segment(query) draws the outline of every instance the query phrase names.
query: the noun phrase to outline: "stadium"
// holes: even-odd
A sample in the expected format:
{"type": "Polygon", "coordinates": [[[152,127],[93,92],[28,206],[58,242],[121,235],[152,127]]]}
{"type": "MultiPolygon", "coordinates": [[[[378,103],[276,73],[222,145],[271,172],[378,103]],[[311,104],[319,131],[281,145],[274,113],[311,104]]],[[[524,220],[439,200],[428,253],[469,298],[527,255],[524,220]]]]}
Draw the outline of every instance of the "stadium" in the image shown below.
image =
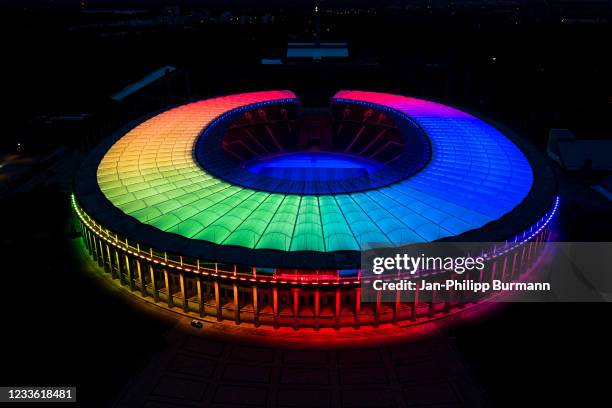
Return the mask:
{"type": "Polygon", "coordinates": [[[453,313],[470,305],[460,297],[436,301],[435,293],[421,299],[361,303],[361,252],[373,243],[388,245],[436,242],[502,242],[493,248],[485,274],[464,277],[479,282],[498,280],[510,282],[520,279],[541,254],[537,244],[548,240],[558,201],[554,176],[537,151],[508,129],[480,115],[440,103],[399,95],[359,91],[340,91],[333,96],[328,107],[302,107],[297,96],[289,91],[264,91],[218,97],[178,106],[140,120],[106,139],[84,161],[74,183],[73,206],[79,218],[87,251],[116,281],[142,297],[192,315],[230,322],[303,328],[376,326],[389,323],[415,324],[453,313]]]}

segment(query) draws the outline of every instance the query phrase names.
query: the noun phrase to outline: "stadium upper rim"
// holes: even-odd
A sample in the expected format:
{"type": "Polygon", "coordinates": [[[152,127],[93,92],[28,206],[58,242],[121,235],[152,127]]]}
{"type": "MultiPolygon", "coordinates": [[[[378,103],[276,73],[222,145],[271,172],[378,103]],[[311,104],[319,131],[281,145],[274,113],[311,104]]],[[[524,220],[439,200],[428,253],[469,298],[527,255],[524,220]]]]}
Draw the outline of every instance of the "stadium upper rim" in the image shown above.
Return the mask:
{"type": "MultiPolygon", "coordinates": [[[[428,101],[394,95],[356,91],[341,91],[334,96],[333,102],[368,106],[381,110],[394,110],[418,123],[432,141],[432,161],[417,175],[408,179],[414,187],[415,180],[426,186],[427,182],[439,184],[446,195],[452,183],[445,183],[440,178],[440,157],[444,158],[445,149],[464,152],[464,159],[471,161],[475,153],[463,145],[445,145],[444,132],[469,123],[495,136],[507,148],[516,150],[515,160],[523,161],[529,171],[518,192],[514,191],[513,198],[486,217],[482,217],[472,224],[441,234],[426,236],[418,234],[420,241],[408,232],[394,240],[370,234],[365,242],[423,242],[439,240],[472,241],[504,241],[529,228],[550,208],[554,201],[556,190],[556,182],[550,169],[536,150],[508,129],[477,114],[428,101]],[[444,120],[441,127],[437,119],[444,120]]],[[[236,95],[211,99],[179,107],[129,124],[105,140],[86,158],[77,175],[75,182],[75,195],[80,207],[98,222],[119,235],[152,247],[172,253],[224,263],[254,265],[262,267],[357,269],[360,261],[359,244],[355,247],[328,251],[314,250],[309,244],[292,248],[290,244],[284,249],[229,244],[224,242],[216,243],[209,240],[196,239],[161,229],[128,213],[109,191],[109,187],[99,177],[99,169],[108,153],[117,148],[136,129],[151,128],[152,123],[170,112],[182,114],[181,109],[230,98],[246,98],[233,107],[251,108],[261,103],[296,101],[295,95],[287,91],[275,91],[236,95]]],[[[193,161],[193,148],[199,136],[211,122],[229,110],[226,105],[222,111],[211,112],[207,107],[203,112],[208,114],[207,123],[196,125],[197,133],[189,135],[187,143],[181,146],[190,153],[180,159],[193,161]]],[[[467,195],[467,200],[476,206],[493,198],[500,202],[505,200],[498,195],[511,183],[496,189],[489,196],[467,195]]],[[[455,155],[449,163],[455,163],[459,172],[465,172],[466,167],[461,167],[455,155]]],[[[487,148],[481,146],[480,153],[485,152],[485,159],[490,160],[493,155],[487,156],[487,148]]],[[[518,174],[513,167],[500,170],[501,175],[508,170],[513,174],[518,174]]],[[[479,138],[469,133],[466,137],[478,142],[479,138]]],[[[407,180],[403,180],[387,188],[395,188],[407,180]]],[[[153,165],[158,166],[158,156],[154,156],[153,165]]],[[[167,134],[161,131],[164,140],[168,140],[167,134]]],[[[141,158],[131,156],[137,164],[141,158]]],[[[343,199],[352,194],[339,194],[343,199]]],[[[170,148],[171,157],[177,152],[170,148]]],[[[401,224],[391,224],[391,229],[401,224]]],[[[115,163],[115,168],[120,169],[119,163],[115,163]]],[[[190,122],[183,117],[182,123],[190,122]]],[[[319,203],[322,197],[316,197],[319,203]]],[[[194,162],[199,172],[200,167],[194,162]]]]}

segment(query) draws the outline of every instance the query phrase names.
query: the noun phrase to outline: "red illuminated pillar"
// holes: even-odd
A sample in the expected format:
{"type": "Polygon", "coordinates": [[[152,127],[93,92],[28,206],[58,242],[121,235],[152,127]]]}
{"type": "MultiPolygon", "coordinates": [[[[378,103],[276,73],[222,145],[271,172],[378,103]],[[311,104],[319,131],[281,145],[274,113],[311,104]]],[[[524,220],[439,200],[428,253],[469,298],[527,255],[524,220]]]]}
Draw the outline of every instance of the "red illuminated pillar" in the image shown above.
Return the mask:
{"type": "Polygon", "coordinates": [[[375,309],[374,326],[378,328],[380,315],[381,303],[381,292],[379,291],[377,291],[377,295],[375,309]]]}
{"type": "Polygon", "coordinates": [[[273,287],[273,307],[274,323],[274,327],[277,328],[279,327],[279,323],[278,296],[278,292],[277,287],[273,287]]]}
{"type": "Polygon", "coordinates": [[[417,313],[419,302],[419,286],[417,283],[414,293],[414,298],[412,303],[411,314],[411,319],[412,321],[416,321],[417,317],[417,313]]]}
{"type": "Polygon", "coordinates": [[[431,298],[429,304],[428,316],[430,317],[430,318],[434,316],[435,311],[436,297],[437,292],[435,289],[431,291],[431,298]]]}
{"type": "Polygon", "coordinates": [[[526,258],[528,251],[528,243],[523,243],[522,248],[521,257],[519,266],[516,271],[517,275],[516,274],[517,277],[521,275],[526,265],[526,258]]]}
{"type": "Polygon", "coordinates": [[[540,231],[537,236],[536,239],[536,244],[534,254],[534,260],[538,258],[539,258],[540,255],[543,248],[543,239],[544,231],[540,231]]]}
{"type": "Polygon", "coordinates": [[[451,289],[447,291],[447,295],[446,293],[447,298],[445,301],[444,307],[445,313],[449,313],[451,309],[452,301],[453,299],[454,289],[451,288],[451,289]]]}
{"type": "MultiPolygon", "coordinates": [[[[466,302],[465,300],[466,292],[467,291],[459,291],[459,292],[456,296],[457,303],[457,307],[462,308],[466,302]]],[[[463,276],[463,282],[469,281],[472,274],[473,274],[472,271],[466,271],[464,275],[463,276]]]]}
{"type": "MultiPolygon", "coordinates": [[[[511,273],[510,274],[511,280],[514,279],[516,271],[516,267],[518,255],[518,250],[514,252],[511,269],[511,273]]],[[[524,245],[523,248],[524,250],[524,245]]]]}
{"type": "Polygon", "coordinates": [[[339,287],[337,287],[335,293],[335,307],[334,326],[336,330],[338,330],[340,325],[341,311],[341,292],[339,287]]]}
{"type": "MultiPolygon", "coordinates": [[[[502,271],[500,280],[505,283],[507,275],[508,271],[508,255],[505,255],[503,260],[502,271]]],[[[495,269],[497,266],[498,261],[495,261],[494,266],[495,269]]]]}
{"type": "MultiPolygon", "coordinates": [[[[493,260],[493,265],[491,265],[489,282],[493,282],[495,279],[496,274],[497,276],[497,260],[496,258],[494,262],[493,260]]],[[[504,280],[503,270],[501,279],[504,280]]]]}
{"type": "MultiPolygon", "coordinates": [[[[530,240],[529,247],[527,258],[527,265],[531,265],[532,257],[532,251],[534,250],[533,248],[535,244],[535,242],[530,240]]],[[[537,241],[537,238],[536,239],[537,241]]]]}
{"type": "Polygon", "coordinates": [[[360,320],[361,300],[361,287],[357,287],[354,292],[355,294],[355,327],[358,328],[360,327],[360,320]]]}
{"type": "Polygon", "coordinates": [[[315,308],[314,312],[315,322],[315,330],[319,330],[319,324],[320,304],[320,289],[317,287],[315,290],[315,303],[314,308],[315,308]]]}
{"type": "Polygon", "coordinates": [[[400,291],[396,291],[396,298],[394,303],[393,318],[393,322],[394,324],[398,324],[399,319],[400,305],[401,305],[400,298],[400,291]]]}
{"type": "Polygon", "coordinates": [[[296,331],[299,327],[299,293],[300,293],[298,288],[294,288],[293,290],[292,288],[293,300],[293,306],[294,324],[294,328],[296,331]]]}

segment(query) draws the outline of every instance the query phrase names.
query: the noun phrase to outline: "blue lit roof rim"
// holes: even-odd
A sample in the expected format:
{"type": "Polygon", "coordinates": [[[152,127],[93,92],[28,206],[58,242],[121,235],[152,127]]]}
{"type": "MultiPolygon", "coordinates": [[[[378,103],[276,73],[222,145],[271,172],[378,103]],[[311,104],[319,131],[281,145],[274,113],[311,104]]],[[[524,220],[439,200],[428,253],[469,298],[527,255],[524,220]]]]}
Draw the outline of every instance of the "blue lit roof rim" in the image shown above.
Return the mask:
{"type": "Polygon", "coordinates": [[[206,137],[210,132],[214,132],[220,126],[240,112],[253,110],[259,107],[287,103],[295,103],[299,106],[301,101],[297,98],[284,98],[253,103],[230,110],[215,118],[204,127],[196,138],[192,150],[192,156],[196,164],[205,171],[222,180],[233,185],[237,185],[252,190],[268,193],[276,193],[288,195],[309,196],[318,196],[344,194],[356,193],[375,190],[397,184],[420,173],[428,166],[432,159],[433,149],[431,140],[425,129],[414,119],[402,111],[385,106],[373,103],[342,98],[332,98],[330,103],[350,103],[356,105],[366,106],[398,116],[415,128],[420,136],[420,141],[426,149],[420,160],[407,173],[393,178],[392,171],[401,172],[401,169],[391,167],[387,171],[389,176],[387,181],[382,181],[372,186],[359,187],[335,191],[307,192],[293,192],[282,189],[268,189],[254,185],[249,185],[239,180],[232,179],[221,173],[212,166],[206,166],[202,146],[206,137]]]}

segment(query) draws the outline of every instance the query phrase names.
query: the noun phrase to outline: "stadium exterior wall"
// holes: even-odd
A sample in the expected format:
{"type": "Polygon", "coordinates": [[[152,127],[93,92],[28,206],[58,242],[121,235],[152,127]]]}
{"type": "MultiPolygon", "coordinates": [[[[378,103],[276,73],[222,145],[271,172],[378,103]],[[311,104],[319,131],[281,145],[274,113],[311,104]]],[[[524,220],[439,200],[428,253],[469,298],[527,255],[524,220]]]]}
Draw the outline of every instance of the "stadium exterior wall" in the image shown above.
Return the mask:
{"type": "MultiPolygon", "coordinates": [[[[255,325],[285,326],[299,328],[345,327],[376,326],[387,323],[402,324],[418,323],[442,317],[479,303],[486,298],[466,303],[458,296],[449,301],[436,302],[434,292],[430,301],[424,302],[417,299],[409,303],[397,301],[392,303],[384,302],[361,303],[361,276],[330,279],[325,278],[297,281],[257,273],[257,268],[253,266],[250,273],[238,272],[238,265],[230,266],[197,259],[194,264],[184,262],[182,255],[141,249],[139,243],[121,237],[100,225],[81,209],[73,195],[72,202],[82,233],[82,238],[89,254],[117,284],[125,287],[148,302],[154,302],[196,317],[210,317],[219,321],[232,321],[235,325],[246,321],[255,325]]],[[[475,276],[467,273],[461,277],[481,282],[494,280],[513,281],[520,279],[541,256],[551,233],[551,223],[559,204],[558,197],[552,208],[533,226],[508,242],[506,248],[499,248],[483,272],[475,276]]]]}

